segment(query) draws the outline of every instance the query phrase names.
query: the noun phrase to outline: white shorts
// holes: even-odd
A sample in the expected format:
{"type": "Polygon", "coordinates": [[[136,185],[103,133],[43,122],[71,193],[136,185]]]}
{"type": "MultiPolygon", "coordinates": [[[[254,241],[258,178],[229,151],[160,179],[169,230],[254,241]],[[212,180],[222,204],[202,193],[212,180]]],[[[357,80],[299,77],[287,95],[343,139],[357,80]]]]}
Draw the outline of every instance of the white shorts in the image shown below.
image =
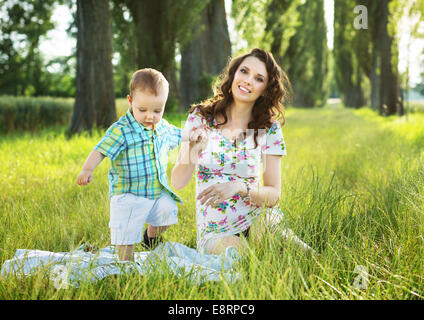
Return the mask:
{"type": "Polygon", "coordinates": [[[153,226],[166,226],[178,223],[177,215],[178,207],[174,200],[167,192],[163,191],[160,199],[150,199],[138,196],[128,193],[112,196],[110,202],[110,219],[109,226],[111,230],[111,245],[129,245],[141,242],[143,237],[143,227],[145,223],[151,224],[153,226]]]}

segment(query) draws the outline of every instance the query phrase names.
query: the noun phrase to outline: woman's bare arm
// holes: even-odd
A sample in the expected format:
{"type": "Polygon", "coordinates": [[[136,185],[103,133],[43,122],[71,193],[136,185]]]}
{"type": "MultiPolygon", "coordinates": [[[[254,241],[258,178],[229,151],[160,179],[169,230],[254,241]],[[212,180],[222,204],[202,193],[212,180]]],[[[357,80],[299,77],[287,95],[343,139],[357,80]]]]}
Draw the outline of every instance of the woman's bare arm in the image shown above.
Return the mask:
{"type": "Polygon", "coordinates": [[[259,186],[259,184],[251,189],[250,194],[251,202],[256,205],[261,206],[266,206],[271,207],[277,204],[280,198],[281,190],[281,156],[277,155],[265,155],[263,177],[263,186],[259,186]]]}
{"type": "Polygon", "coordinates": [[[177,160],[171,174],[171,184],[178,190],[186,186],[190,180],[197,165],[199,154],[205,147],[207,143],[207,135],[203,127],[197,128],[194,127],[192,131],[188,132],[183,132],[182,141],[177,160]]]}

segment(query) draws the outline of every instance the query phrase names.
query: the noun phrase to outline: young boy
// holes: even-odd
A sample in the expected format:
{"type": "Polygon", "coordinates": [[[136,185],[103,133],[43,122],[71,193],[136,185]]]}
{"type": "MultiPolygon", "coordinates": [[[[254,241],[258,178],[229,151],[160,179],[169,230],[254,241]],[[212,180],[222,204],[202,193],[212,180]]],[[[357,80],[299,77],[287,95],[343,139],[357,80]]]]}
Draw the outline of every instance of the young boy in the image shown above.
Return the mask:
{"type": "Polygon", "coordinates": [[[111,165],[108,176],[109,182],[111,243],[117,247],[118,255],[120,260],[132,260],[133,245],[142,241],[142,231],[144,223],[149,224],[143,237],[144,244],[151,249],[160,239],[159,235],[170,225],[177,223],[177,206],[175,201],[182,203],[181,199],[170,188],[167,181],[167,166],[169,150],[178,147],[181,141],[181,129],[169,124],[166,120],[162,118],[169,90],[169,85],[162,73],[153,69],[140,69],[133,74],[130,84],[130,93],[127,97],[129,104],[129,111],[107,130],[106,134],[94,148],[88,157],[77,179],[78,185],[87,185],[92,179],[93,171],[105,157],[110,157],[111,165]]]}

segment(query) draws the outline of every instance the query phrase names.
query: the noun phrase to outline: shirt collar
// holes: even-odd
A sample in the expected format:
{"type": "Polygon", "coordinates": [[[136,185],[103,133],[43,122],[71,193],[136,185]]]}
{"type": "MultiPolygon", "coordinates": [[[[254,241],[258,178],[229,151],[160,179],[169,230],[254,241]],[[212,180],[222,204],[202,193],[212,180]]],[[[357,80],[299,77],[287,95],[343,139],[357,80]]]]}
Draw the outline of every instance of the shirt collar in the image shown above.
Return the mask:
{"type": "MultiPolygon", "coordinates": [[[[146,128],[142,125],[136,121],[129,108],[126,114],[126,116],[127,120],[132,128],[137,132],[144,134],[147,134],[146,130],[147,131],[152,129],[150,129],[146,128]]],[[[162,135],[164,133],[165,129],[164,119],[160,119],[162,120],[155,126],[154,132],[158,135],[162,135]]]]}

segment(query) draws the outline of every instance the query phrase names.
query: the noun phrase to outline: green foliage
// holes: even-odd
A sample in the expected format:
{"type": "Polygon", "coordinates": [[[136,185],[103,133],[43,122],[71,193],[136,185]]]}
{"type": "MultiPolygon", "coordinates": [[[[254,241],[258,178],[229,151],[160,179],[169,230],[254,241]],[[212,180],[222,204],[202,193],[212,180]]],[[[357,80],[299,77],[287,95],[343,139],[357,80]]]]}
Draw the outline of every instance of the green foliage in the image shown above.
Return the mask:
{"type": "Polygon", "coordinates": [[[112,35],[113,33],[112,42],[113,52],[119,55],[119,60],[113,64],[115,96],[118,97],[125,97],[129,92],[129,83],[133,72],[137,71],[137,47],[136,43],[137,30],[128,8],[122,0],[115,0],[111,2],[111,13],[112,35]]]}
{"type": "Polygon", "coordinates": [[[170,31],[175,32],[175,39],[178,44],[182,47],[191,40],[194,36],[192,26],[198,24],[200,20],[200,13],[208,4],[211,0],[179,0],[181,1],[166,0],[166,9],[167,20],[171,22],[170,31]]]}
{"type": "Polygon", "coordinates": [[[324,106],[328,97],[329,89],[328,57],[327,36],[327,30],[324,18],[324,4],[322,0],[316,1],[307,0],[298,7],[299,17],[299,24],[293,37],[291,37],[289,46],[283,58],[284,68],[287,72],[294,89],[294,98],[293,105],[303,107],[320,107],[324,106]]]}
{"type": "Polygon", "coordinates": [[[360,3],[356,1],[336,1],[334,8],[334,48],[335,72],[335,79],[344,103],[348,107],[360,108],[366,104],[365,89],[369,84],[365,79],[371,71],[371,67],[370,60],[372,60],[369,46],[371,39],[370,32],[362,29],[356,30],[352,24],[355,18],[354,7],[360,3]],[[370,65],[366,69],[365,65],[370,65]]]}
{"type": "Polygon", "coordinates": [[[302,0],[263,0],[259,1],[241,0],[233,0],[231,14],[235,21],[236,25],[236,30],[238,30],[250,48],[259,47],[271,51],[279,63],[284,55],[288,47],[290,38],[294,35],[295,29],[299,24],[299,15],[297,8],[300,4],[302,0]]]}
{"type": "MultiPolygon", "coordinates": [[[[391,0],[389,4],[388,31],[390,36],[393,37],[393,41],[391,49],[392,51],[392,69],[397,73],[399,61],[398,59],[399,55],[399,44],[400,40],[399,27],[399,22],[405,14],[411,14],[411,12],[407,12],[410,7],[415,8],[419,3],[415,4],[411,1],[391,0]]],[[[416,29],[419,25],[419,23],[412,27],[411,37],[416,29]]],[[[415,37],[417,34],[415,32],[415,37]]]]}
{"type": "Polygon", "coordinates": [[[165,108],[165,112],[168,113],[174,113],[178,111],[178,107],[179,103],[177,99],[172,97],[168,97],[165,108]]]}
{"type": "Polygon", "coordinates": [[[408,13],[411,18],[414,17],[418,17],[417,22],[413,25],[412,32],[412,36],[415,37],[424,38],[424,31],[423,27],[424,23],[424,0],[414,0],[416,1],[412,1],[412,7],[411,5],[410,10],[408,13]]]}
{"type": "MultiPolygon", "coordinates": [[[[74,105],[74,98],[38,97],[26,97],[0,96],[0,133],[5,134],[10,134],[16,131],[20,132],[27,131],[38,131],[42,129],[55,127],[69,124],[71,118],[74,105]]],[[[178,102],[172,98],[168,98],[165,111],[165,118],[171,119],[179,126],[186,116],[177,113],[178,107],[178,102]]],[[[128,109],[128,102],[126,98],[120,98],[116,100],[116,110],[118,118],[124,115],[128,109]]]]}
{"type": "Polygon", "coordinates": [[[0,94],[23,95],[40,95],[47,94],[48,87],[43,80],[43,58],[38,47],[41,36],[45,35],[48,31],[54,28],[54,24],[50,20],[55,0],[41,1],[34,1],[30,0],[20,1],[1,0],[0,5],[5,15],[0,17],[0,32],[1,36],[0,41],[0,94]]]}
{"type": "Polygon", "coordinates": [[[277,62],[283,67],[294,87],[294,106],[322,107],[325,103],[329,92],[330,80],[328,72],[328,49],[326,43],[326,27],[324,17],[323,1],[279,0],[265,0],[252,2],[248,0],[233,0],[232,15],[236,22],[236,26],[248,43],[249,48],[258,47],[271,51],[277,62]]]}
{"type": "Polygon", "coordinates": [[[211,96],[212,92],[213,89],[214,91],[214,86],[216,85],[219,77],[219,75],[213,75],[209,73],[205,72],[203,72],[198,80],[199,87],[201,88],[200,92],[201,96],[200,97],[199,96],[197,101],[193,101],[196,102],[202,101],[205,99],[211,96]]]}
{"type": "Polygon", "coordinates": [[[299,19],[299,13],[298,9],[301,2],[300,0],[272,0],[269,4],[268,9],[266,12],[266,22],[264,42],[269,43],[271,51],[279,64],[284,65],[284,60],[283,58],[289,46],[291,38],[295,35],[297,28],[301,22],[299,19]]]}
{"type": "MultiPolygon", "coordinates": [[[[137,0],[113,0],[111,8],[113,43],[113,51],[118,53],[118,62],[114,65],[115,79],[115,96],[125,96],[128,92],[129,81],[132,73],[139,68],[148,67],[159,69],[165,75],[173,86],[177,87],[174,78],[177,68],[175,59],[177,44],[181,47],[192,38],[192,26],[198,24],[201,10],[207,5],[209,1],[199,0],[183,0],[179,1],[165,0],[159,0],[154,2],[137,0]]],[[[175,92],[171,90],[170,94],[175,99],[179,99],[175,92]]]]}
{"type": "Polygon", "coordinates": [[[264,49],[268,49],[263,41],[265,34],[265,13],[269,4],[270,0],[262,0],[253,2],[248,0],[232,0],[232,6],[231,15],[234,19],[236,24],[236,28],[242,35],[244,40],[248,43],[249,47],[261,47],[264,49]]]}
{"type": "Polygon", "coordinates": [[[6,133],[17,130],[28,130],[32,131],[51,126],[68,124],[72,114],[73,104],[73,100],[69,99],[52,98],[48,97],[36,98],[22,97],[2,96],[0,99],[0,133],[6,133]]]}

